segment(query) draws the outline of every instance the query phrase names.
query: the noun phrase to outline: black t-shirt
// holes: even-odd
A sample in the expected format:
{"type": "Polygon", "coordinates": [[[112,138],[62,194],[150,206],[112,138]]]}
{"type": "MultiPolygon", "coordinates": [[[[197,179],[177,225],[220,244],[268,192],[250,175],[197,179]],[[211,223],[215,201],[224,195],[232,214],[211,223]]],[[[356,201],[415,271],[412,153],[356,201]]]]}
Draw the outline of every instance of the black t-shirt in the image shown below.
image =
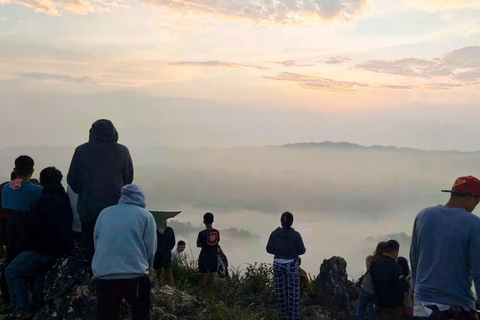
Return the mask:
{"type": "Polygon", "coordinates": [[[201,245],[201,250],[199,260],[199,264],[203,265],[205,264],[212,265],[216,265],[217,261],[218,250],[218,246],[220,239],[220,232],[214,228],[210,230],[206,229],[198,233],[197,243],[201,245]]]}
{"type": "Polygon", "coordinates": [[[370,273],[374,288],[374,302],[377,307],[386,308],[397,308],[403,306],[404,294],[408,289],[408,284],[402,273],[402,269],[393,258],[383,255],[376,260],[370,267],[370,273]]]}

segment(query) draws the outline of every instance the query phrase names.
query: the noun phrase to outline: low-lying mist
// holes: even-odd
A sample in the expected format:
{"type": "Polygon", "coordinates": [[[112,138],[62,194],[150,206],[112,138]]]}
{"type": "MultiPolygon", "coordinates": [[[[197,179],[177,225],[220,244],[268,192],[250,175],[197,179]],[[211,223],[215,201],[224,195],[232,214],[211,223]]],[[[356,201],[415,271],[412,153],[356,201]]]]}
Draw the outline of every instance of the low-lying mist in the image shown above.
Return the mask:
{"type": "MultiPolygon", "coordinates": [[[[177,239],[187,240],[189,255],[198,256],[195,240],[205,212],[210,211],[215,214],[215,227],[221,231],[221,245],[230,260],[230,266],[244,268],[244,263],[271,262],[273,257],[264,252],[269,233],[279,226],[280,214],[289,209],[295,216],[294,228],[302,234],[307,250],[301,265],[311,274],[317,274],[321,261],[335,255],[347,258],[349,275],[356,278],[365,268],[365,256],[372,253],[378,241],[391,237],[401,237],[398,233],[410,234],[415,216],[423,207],[445,203],[448,195],[441,193],[441,189],[449,188],[457,176],[465,175],[480,175],[480,153],[435,152],[389,149],[334,147],[336,146],[280,147],[182,150],[162,148],[131,148],[135,169],[135,183],[142,185],[146,192],[148,210],[184,210],[171,224],[177,229],[177,239]]],[[[36,177],[43,167],[54,165],[61,169],[65,177],[74,148],[20,147],[0,150],[0,175],[7,179],[16,156],[27,153],[36,160],[36,177]]],[[[409,237],[402,237],[401,254],[408,257],[409,237]]]]}

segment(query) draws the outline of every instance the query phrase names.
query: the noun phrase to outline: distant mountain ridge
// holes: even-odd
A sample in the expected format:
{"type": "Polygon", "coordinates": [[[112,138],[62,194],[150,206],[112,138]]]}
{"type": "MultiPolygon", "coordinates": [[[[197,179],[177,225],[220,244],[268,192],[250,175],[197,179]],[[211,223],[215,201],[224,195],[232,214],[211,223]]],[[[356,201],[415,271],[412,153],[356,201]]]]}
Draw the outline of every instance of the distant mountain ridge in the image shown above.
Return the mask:
{"type": "Polygon", "coordinates": [[[444,153],[480,153],[480,151],[467,151],[445,150],[430,150],[417,149],[409,147],[403,147],[387,146],[377,145],[365,146],[358,144],[347,142],[339,142],[326,141],[322,142],[309,142],[291,143],[282,145],[279,147],[286,148],[327,148],[331,149],[354,150],[364,150],[366,149],[384,151],[399,151],[421,153],[421,152],[444,153]]]}

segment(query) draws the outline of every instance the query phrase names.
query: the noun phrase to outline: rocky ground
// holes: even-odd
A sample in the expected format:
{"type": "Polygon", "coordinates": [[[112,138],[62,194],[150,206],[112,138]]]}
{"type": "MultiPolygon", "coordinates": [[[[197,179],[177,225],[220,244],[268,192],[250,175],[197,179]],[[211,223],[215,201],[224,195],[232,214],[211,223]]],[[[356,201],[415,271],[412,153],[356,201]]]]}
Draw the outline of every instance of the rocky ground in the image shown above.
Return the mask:
{"type": "MultiPolygon", "coordinates": [[[[59,260],[55,266],[47,275],[45,298],[47,305],[33,318],[38,320],[61,319],[71,320],[84,319],[95,319],[95,306],[96,302],[92,282],[87,271],[86,265],[82,258],[81,252],[77,251],[71,256],[59,260]]],[[[180,319],[187,320],[226,319],[277,319],[276,307],[274,304],[264,305],[257,303],[244,307],[240,301],[230,304],[218,297],[213,299],[203,297],[199,294],[190,294],[169,286],[159,286],[156,280],[152,279],[154,286],[152,292],[152,299],[153,303],[151,319],[173,320],[180,319]],[[219,312],[220,308],[229,309],[219,312]]],[[[354,319],[359,290],[348,280],[346,272],[346,261],[338,256],[322,262],[319,275],[316,279],[311,291],[304,296],[303,319],[308,320],[345,320],[354,319]]],[[[121,309],[121,319],[130,319],[128,306],[124,304],[121,309]]],[[[241,285],[241,283],[226,283],[226,288],[241,285]]],[[[251,295],[257,294],[253,291],[251,295]]]]}

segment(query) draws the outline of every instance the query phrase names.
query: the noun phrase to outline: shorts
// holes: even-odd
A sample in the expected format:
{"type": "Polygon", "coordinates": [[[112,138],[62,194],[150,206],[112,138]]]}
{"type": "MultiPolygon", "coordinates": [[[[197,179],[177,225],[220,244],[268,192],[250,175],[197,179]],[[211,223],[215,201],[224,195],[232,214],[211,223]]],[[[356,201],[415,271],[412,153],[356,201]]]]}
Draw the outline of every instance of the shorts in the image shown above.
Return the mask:
{"type": "Polygon", "coordinates": [[[165,269],[172,269],[172,265],[171,252],[166,253],[162,253],[157,251],[156,255],[155,253],[153,268],[156,270],[164,268],[165,269]]]}

